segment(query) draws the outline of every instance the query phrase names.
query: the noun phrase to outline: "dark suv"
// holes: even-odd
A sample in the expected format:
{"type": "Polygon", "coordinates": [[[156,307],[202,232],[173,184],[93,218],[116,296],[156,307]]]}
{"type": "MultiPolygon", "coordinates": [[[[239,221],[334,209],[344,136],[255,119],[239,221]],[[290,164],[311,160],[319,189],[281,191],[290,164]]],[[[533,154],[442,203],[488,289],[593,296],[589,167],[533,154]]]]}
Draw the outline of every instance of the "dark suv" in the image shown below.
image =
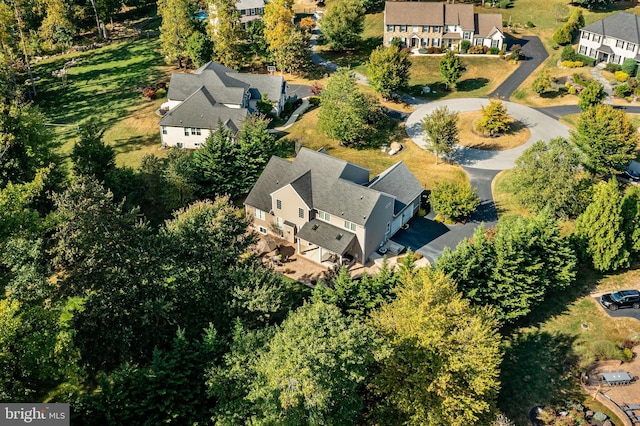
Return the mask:
{"type": "Polygon", "coordinates": [[[620,308],[625,308],[632,307],[635,309],[640,309],[640,292],[637,290],[619,290],[621,291],[616,291],[609,294],[605,294],[601,296],[600,301],[603,306],[611,310],[616,310],[620,308]]]}

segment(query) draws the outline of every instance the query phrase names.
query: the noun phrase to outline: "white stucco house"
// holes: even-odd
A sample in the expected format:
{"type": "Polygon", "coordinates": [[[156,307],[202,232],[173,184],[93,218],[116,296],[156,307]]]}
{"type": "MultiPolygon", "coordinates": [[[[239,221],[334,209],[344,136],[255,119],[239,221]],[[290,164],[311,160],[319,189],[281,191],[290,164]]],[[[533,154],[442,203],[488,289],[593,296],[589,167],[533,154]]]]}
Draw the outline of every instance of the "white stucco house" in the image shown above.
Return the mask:
{"type": "Polygon", "coordinates": [[[383,44],[388,47],[394,38],[399,38],[404,46],[410,49],[416,49],[433,47],[453,49],[458,49],[462,40],[469,40],[472,46],[481,46],[502,48],[505,38],[502,29],[502,14],[480,14],[474,13],[473,4],[450,4],[446,3],[389,1],[385,3],[384,20],[384,33],[383,44]]]}
{"type": "Polygon", "coordinates": [[[578,53],[594,58],[598,62],[607,62],[617,64],[621,64],[627,59],[633,59],[640,62],[640,17],[634,14],[625,12],[620,12],[586,26],[580,30],[580,36],[578,49],[578,53]]]}
{"type": "Polygon", "coordinates": [[[212,130],[216,129],[219,123],[230,129],[235,136],[248,116],[256,111],[256,103],[265,96],[274,104],[272,112],[279,116],[287,99],[287,83],[281,76],[241,73],[214,62],[209,62],[193,73],[172,73],[166,101],[159,110],[164,114],[159,123],[162,146],[196,149],[202,146],[212,130]]]}

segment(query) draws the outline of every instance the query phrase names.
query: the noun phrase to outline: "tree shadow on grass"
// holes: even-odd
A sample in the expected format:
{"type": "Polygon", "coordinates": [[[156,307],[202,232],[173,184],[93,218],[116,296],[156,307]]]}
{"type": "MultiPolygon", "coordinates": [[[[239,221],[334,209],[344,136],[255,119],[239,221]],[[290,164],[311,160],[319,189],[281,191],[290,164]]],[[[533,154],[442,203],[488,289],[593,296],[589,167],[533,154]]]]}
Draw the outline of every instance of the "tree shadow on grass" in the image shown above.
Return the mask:
{"type": "Polygon", "coordinates": [[[504,348],[505,352],[501,370],[500,378],[502,385],[498,400],[498,407],[517,424],[528,424],[527,411],[533,406],[539,404],[553,404],[571,400],[581,401],[583,397],[578,381],[571,367],[575,364],[576,358],[572,348],[575,337],[567,335],[556,335],[540,331],[535,331],[530,333],[512,336],[505,344],[504,348]]]}
{"type": "Polygon", "coordinates": [[[447,90],[445,83],[440,82],[425,84],[421,84],[413,85],[409,87],[408,91],[412,96],[434,101],[443,98],[451,91],[447,90]],[[426,93],[422,90],[426,87],[429,87],[429,91],[430,92],[426,93]]]}
{"type": "Polygon", "coordinates": [[[489,80],[485,78],[475,78],[471,79],[466,79],[461,81],[456,84],[456,90],[463,92],[468,92],[480,89],[484,87],[488,84],[489,80]]]}

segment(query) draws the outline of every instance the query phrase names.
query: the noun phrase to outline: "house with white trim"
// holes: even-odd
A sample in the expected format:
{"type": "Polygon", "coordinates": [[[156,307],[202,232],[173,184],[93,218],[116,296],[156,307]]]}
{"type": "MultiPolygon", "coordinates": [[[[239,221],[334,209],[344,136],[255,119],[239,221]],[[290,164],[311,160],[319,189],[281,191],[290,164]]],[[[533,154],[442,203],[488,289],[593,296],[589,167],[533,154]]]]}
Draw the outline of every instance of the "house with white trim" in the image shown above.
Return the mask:
{"type": "Polygon", "coordinates": [[[315,151],[303,147],[293,161],[273,156],[244,202],[245,212],[252,222],[253,227],[258,233],[275,235],[295,244],[297,252],[318,263],[330,261],[341,264],[345,256],[364,264],[373,252],[380,249],[419,209],[423,187],[401,160],[371,180],[369,170],[354,164],[331,156],[323,149],[315,151]]]}
{"type": "Polygon", "coordinates": [[[259,74],[241,73],[214,62],[208,62],[193,73],[172,73],[167,95],[168,99],[159,109],[163,116],[159,123],[162,146],[196,149],[202,146],[212,130],[216,129],[219,123],[230,129],[234,136],[242,127],[244,121],[248,116],[256,111],[257,102],[265,97],[274,104],[272,113],[279,116],[287,99],[287,84],[282,76],[259,74]]]}
{"type": "Polygon", "coordinates": [[[633,59],[640,62],[640,17],[634,14],[626,12],[619,12],[586,26],[580,30],[580,36],[578,48],[578,53],[593,58],[598,62],[605,62],[617,64],[621,64],[627,59],[633,59]]]}
{"type": "Polygon", "coordinates": [[[485,46],[489,48],[494,47],[502,49],[505,38],[502,29],[502,14],[480,14],[474,13],[473,4],[456,4],[425,2],[389,2],[385,2],[384,20],[384,35],[383,42],[384,46],[390,46],[393,39],[400,39],[403,46],[412,49],[435,47],[443,49],[459,49],[462,40],[469,40],[471,46],[485,46]]]}

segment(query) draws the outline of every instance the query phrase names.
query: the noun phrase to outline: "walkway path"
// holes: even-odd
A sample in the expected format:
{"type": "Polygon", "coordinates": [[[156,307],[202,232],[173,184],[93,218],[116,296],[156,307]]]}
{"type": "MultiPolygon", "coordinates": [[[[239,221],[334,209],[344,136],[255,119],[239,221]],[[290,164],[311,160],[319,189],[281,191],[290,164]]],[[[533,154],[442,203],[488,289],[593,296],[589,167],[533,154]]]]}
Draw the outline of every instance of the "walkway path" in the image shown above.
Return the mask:
{"type": "Polygon", "coordinates": [[[607,79],[606,79],[601,75],[600,71],[605,68],[604,62],[590,68],[590,73],[594,79],[600,83],[603,87],[604,91],[607,95],[603,102],[604,103],[613,105],[614,101],[614,90],[612,86],[607,79]]]}
{"type": "Polygon", "coordinates": [[[282,131],[293,125],[302,114],[309,108],[310,104],[309,100],[305,97],[306,98],[302,98],[302,104],[294,111],[292,113],[288,120],[281,126],[275,128],[272,130],[282,131]]]}

